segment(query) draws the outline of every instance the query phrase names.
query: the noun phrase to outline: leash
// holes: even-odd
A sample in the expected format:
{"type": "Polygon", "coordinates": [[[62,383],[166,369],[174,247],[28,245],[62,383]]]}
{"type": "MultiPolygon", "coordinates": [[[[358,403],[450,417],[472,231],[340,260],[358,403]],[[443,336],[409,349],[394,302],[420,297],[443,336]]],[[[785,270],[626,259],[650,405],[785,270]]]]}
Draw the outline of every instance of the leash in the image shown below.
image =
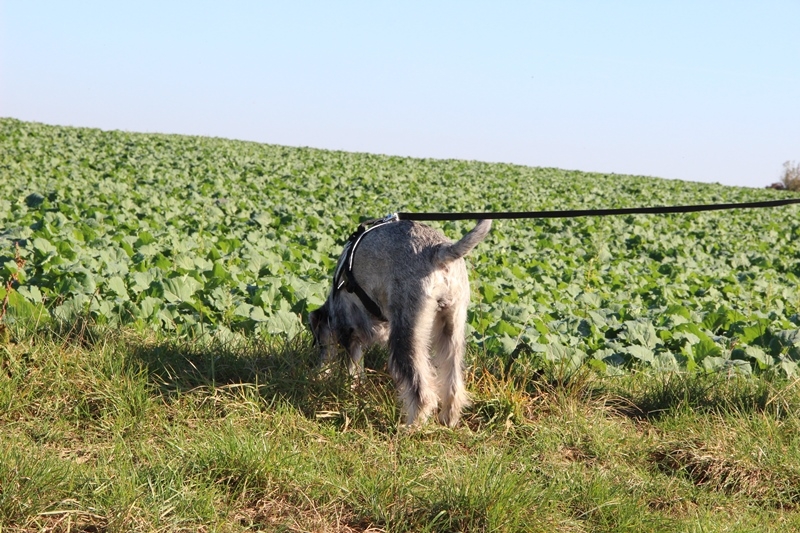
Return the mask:
{"type": "Polygon", "coordinates": [[[666,206],[601,209],[510,212],[471,212],[449,213],[417,213],[401,212],[390,214],[382,218],[373,219],[362,222],[357,229],[349,238],[345,246],[344,257],[336,269],[334,276],[335,291],[343,289],[356,295],[368,311],[380,321],[387,321],[379,306],[364,290],[357,281],[352,270],[355,251],[365,234],[383,225],[401,220],[418,221],[443,221],[491,219],[575,218],[580,217],[643,214],[668,214],[740,209],[769,208],[795,204],[800,204],[800,197],[780,200],[736,203],[666,206]]]}
{"type": "Polygon", "coordinates": [[[386,218],[396,216],[398,220],[428,221],[442,221],[492,219],[524,219],[547,218],[572,218],[592,216],[601,216],[643,214],[659,214],[682,213],[738,209],[769,208],[795,204],[800,204],[800,198],[791,198],[788,199],[754,202],[671,206],[642,207],[607,209],[569,210],[541,211],[506,212],[472,212],[450,213],[421,213],[399,212],[386,218]]]}

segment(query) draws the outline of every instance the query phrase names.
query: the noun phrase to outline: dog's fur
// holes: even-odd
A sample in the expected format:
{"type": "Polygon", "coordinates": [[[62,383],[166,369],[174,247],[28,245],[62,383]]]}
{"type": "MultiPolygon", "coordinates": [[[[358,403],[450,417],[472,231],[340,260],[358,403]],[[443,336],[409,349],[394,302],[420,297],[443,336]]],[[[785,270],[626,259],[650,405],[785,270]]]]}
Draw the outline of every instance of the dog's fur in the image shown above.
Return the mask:
{"type": "MultiPolygon", "coordinates": [[[[353,273],[358,283],[377,304],[389,322],[383,322],[370,314],[355,294],[337,288],[341,279],[336,279],[326,302],[309,316],[310,327],[322,351],[322,363],[327,362],[335,355],[338,343],[348,352],[350,373],[355,375],[361,366],[363,348],[375,343],[389,343],[389,371],[399,391],[408,424],[421,423],[439,406],[438,421],[449,426],[455,426],[468,399],[464,386],[462,362],[465,349],[465,324],[470,294],[464,256],[485,238],[491,227],[491,220],[482,220],[460,240],[454,243],[429,226],[410,221],[397,221],[375,228],[364,235],[354,254],[353,273]]],[[[339,277],[344,276],[341,266],[347,254],[348,244],[339,260],[339,277]]]]}

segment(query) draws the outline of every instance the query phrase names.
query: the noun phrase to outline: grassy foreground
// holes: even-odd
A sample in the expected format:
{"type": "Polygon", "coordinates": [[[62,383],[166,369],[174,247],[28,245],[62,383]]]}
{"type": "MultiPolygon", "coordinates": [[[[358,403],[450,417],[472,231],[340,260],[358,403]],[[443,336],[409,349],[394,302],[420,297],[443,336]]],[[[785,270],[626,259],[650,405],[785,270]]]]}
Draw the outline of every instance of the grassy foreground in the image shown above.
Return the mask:
{"type": "Polygon", "coordinates": [[[385,372],[385,354],[377,350],[367,355],[367,381],[354,385],[338,370],[323,378],[314,371],[312,351],[305,337],[283,345],[207,346],[180,343],[138,333],[75,327],[69,331],[13,334],[7,330],[0,357],[0,531],[594,531],[800,531],[800,388],[798,382],[699,374],[636,374],[613,378],[587,372],[559,379],[558,372],[528,372],[522,366],[506,372],[481,353],[471,353],[469,385],[474,402],[455,431],[431,425],[415,431],[402,430],[393,387],[385,372]]]}

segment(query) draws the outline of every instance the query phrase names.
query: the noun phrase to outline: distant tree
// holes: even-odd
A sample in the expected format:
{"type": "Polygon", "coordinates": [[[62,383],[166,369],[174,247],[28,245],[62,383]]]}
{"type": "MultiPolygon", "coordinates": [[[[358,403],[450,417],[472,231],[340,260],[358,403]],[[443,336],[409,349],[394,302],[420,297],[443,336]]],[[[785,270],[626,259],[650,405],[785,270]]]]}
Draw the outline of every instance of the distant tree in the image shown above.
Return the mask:
{"type": "Polygon", "coordinates": [[[780,182],[772,184],[770,187],[774,188],[790,190],[791,191],[800,191],[800,163],[790,161],[786,161],[783,166],[783,171],[780,182]]]}

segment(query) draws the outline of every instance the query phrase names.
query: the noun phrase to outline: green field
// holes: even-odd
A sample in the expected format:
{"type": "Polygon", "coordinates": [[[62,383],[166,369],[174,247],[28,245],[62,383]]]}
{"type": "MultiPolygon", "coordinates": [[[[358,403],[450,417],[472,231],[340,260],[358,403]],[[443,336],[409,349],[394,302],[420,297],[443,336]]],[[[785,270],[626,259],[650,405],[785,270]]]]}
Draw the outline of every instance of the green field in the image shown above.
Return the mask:
{"type": "MultiPolygon", "coordinates": [[[[737,202],[786,198],[786,192],[477,162],[427,160],[283,147],[218,139],[65,128],[0,118],[0,531],[781,531],[800,530],[800,392],[797,387],[800,356],[800,225],[797,207],[677,215],[502,221],[468,259],[474,297],[469,316],[468,386],[474,401],[456,431],[430,426],[414,432],[404,431],[381,349],[367,354],[368,379],[356,387],[340,372],[326,379],[317,375],[304,318],[324,300],[340,247],[359,221],[397,211],[517,211],[737,202]]],[[[455,239],[473,225],[469,222],[438,225],[455,239]]]]}
{"type": "MultiPolygon", "coordinates": [[[[490,211],[620,207],[746,201],[779,197],[781,193],[626,176],[604,175],[473,162],[421,160],[270,146],[213,139],[61,128],[4,120],[0,125],[0,262],[4,279],[18,279],[10,296],[7,322],[90,319],[95,323],[171,331],[179,335],[212,336],[218,339],[292,337],[302,330],[306,313],[323,302],[340,246],[359,220],[397,211],[490,211]]],[[[611,375],[635,366],[752,372],[768,370],[791,376],[797,374],[800,234],[796,205],[777,209],[671,215],[497,222],[489,239],[471,257],[476,298],[469,322],[471,343],[506,360],[535,364],[590,365],[611,375]]],[[[469,224],[445,224],[445,233],[458,237],[469,224]]]]}

